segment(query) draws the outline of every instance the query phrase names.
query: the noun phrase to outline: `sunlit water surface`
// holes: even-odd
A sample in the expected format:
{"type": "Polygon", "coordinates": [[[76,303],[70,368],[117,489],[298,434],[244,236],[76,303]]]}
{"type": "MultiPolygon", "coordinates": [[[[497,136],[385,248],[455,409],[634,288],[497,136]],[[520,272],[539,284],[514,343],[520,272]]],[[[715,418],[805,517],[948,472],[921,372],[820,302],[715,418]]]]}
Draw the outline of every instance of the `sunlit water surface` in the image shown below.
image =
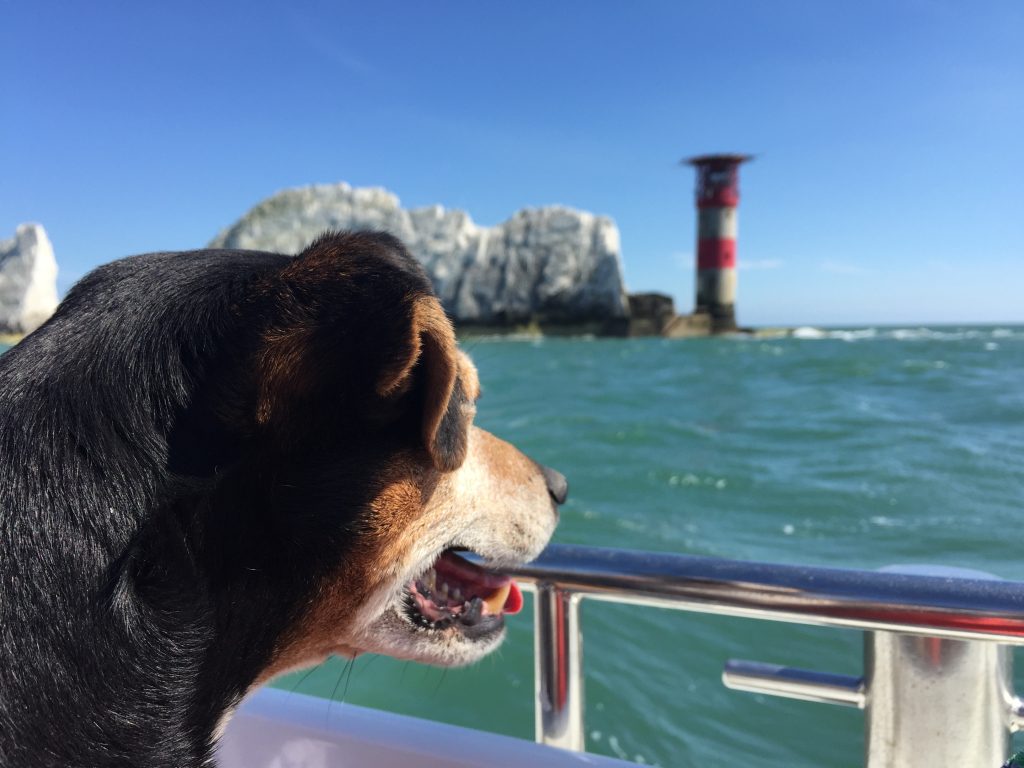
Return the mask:
{"type": "MultiPolygon", "coordinates": [[[[849,329],[805,334],[808,338],[687,340],[477,339],[464,342],[478,365],[485,390],[477,422],[569,476],[572,488],[555,541],[792,563],[874,569],[891,563],[939,563],[980,569],[1024,581],[1024,554],[1018,534],[1024,510],[1024,327],[849,329]]],[[[587,749],[660,766],[764,765],[861,766],[864,716],[856,710],[780,700],[725,690],[719,679],[724,660],[738,657],[860,675],[860,633],[584,602],[587,749]]],[[[523,613],[509,620],[509,638],[500,651],[470,669],[444,671],[378,657],[361,657],[349,668],[339,659],[277,682],[283,688],[419,716],[529,738],[533,735],[532,608],[529,599],[523,613]]]]}

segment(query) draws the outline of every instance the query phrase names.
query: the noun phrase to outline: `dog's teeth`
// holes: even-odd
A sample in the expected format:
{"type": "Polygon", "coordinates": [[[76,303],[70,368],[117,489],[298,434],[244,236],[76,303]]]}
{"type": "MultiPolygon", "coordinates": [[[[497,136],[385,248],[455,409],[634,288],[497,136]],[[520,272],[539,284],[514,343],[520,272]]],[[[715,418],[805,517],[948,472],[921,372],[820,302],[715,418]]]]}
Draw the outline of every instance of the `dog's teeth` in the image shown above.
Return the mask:
{"type": "Polygon", "coordinates": [[[447,600],[449,587],[446,581],[442,583],[438,591],[438,595],[442,600],[447,600]]]}
{"type": "Polygon", "coordinates": [[[484,601],[489,613],[494,614],[500,614],[512,587],[510,582],[496,591],[484,601]]]}
{"type": "Polygon", "coordinates": [[[425,577],[425,581],[428,587],[433,591],[436,587],[436,573],[432,568],[427,573],[425,577]]]}
{"type": "Polygon", "coordinates": [[[461,591],[457,586],[451,593],[450,597],[454,600],[461,603],[463,600],[463,596],[461,591]]]}

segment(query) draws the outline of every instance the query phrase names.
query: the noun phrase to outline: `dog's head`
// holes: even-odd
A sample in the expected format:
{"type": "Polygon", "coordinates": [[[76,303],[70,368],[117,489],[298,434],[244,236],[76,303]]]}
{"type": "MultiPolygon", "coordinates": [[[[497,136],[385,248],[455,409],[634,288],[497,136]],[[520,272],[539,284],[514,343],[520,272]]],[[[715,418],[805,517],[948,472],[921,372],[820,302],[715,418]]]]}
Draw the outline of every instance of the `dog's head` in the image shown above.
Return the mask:
{"type": "Polygon", "coordinates": [[[473,424],[480,384],[422,270],[396,239],[380,233],[325,235],[295,258],[258,252],[204,251],[138,256],[100,267],[73,287],[51,320],[0,359],[0,472],[1,613],[17,630],[0,643],[0,754],[23,755],[11,764],[121,764],[199,764],[226,712],[255,684],[336,653],[352,656],[365,650],[444,665],[468,663],[498,645],[505,616],[522,604],[516,585],[494,571],[535,557],[547,543],[566,492],[565,479],[473,424]],[[461,557],[463,549],[476,552],[483,567],[461,557]]]}
{"type": "Polygon", "coordinates": [[[469,663],[495,647],[503,637],[505,613],[518,611],[522,598],[515,584],[493,570],[522,563],[538,555],[552,534],[567,488],[563,477],[473,424],[480,387],[475,367],[457,345],[452,328],[423,271],[396,239],[382,234],[360,233],[324,236],[283,267],[266,274],[250,286],[234,311],[254,332],[243,356],[221,376],[207,408],[235,431],[235,465],[218,482],[202,538],[211,572],[237,592],[236,579],[260,581],[264,590],[283,588],[295,605],[273,604],[286,614],[259,680],[321,660],[330,654],[373,652],[444,665],[469,663]],[[459,555],[463,550],[478,554],[482,567],[459,555]]]}

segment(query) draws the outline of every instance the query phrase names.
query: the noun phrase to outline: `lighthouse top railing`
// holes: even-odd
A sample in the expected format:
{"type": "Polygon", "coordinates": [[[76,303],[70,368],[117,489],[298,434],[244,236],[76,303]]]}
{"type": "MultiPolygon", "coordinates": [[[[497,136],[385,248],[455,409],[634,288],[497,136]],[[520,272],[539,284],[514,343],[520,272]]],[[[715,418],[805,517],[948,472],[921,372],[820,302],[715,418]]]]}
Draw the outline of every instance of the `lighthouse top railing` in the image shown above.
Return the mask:
{"type": "Polygon", "coordinates": [[[737,165],[754,159],[754,155],[734,153],[725,153],[723,154],[711,154],[695,156],[684,159],[682,163],[696,166],[717,164],[721,165],[728,164],[737,165]]]}
{"type": "Polygon", "coordinates": [[[736,207],[739,202],[739,166],[753,156],[737,154],[721,154],[693,157],[682,161],[696,168],[696,201],[698,208],[719,207],[736,207]]]}

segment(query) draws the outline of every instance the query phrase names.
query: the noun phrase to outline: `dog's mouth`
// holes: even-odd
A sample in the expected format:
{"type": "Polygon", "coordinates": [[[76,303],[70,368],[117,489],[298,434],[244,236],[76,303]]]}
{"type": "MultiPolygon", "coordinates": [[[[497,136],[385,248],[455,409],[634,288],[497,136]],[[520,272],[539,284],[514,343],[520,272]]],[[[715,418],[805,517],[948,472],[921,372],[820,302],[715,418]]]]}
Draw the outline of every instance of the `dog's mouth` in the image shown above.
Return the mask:
{"type": "Polygon", "coordinates": [[[455,631],[475,639],[501,631],[504,625],[504,616],[517,613],[522,609],[523,599],[520,589],[510,577],[490,571],[467,560],[458,554],[455,548],[449,548],[440,555],[430,568],[406,584],[403,609],[406,617],[416,626],[431,631],[455,631]]]}

